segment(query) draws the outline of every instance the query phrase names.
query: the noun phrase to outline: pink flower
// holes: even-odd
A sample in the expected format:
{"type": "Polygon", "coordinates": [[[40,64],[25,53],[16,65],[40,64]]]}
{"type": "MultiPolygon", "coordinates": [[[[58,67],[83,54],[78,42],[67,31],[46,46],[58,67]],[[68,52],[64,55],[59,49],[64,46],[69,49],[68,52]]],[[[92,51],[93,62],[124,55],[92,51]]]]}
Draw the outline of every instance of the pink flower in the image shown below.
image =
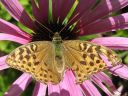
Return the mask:
{"type": "MultiPolygon", "coordinates": [[[[64,27],[63,24],[67,24],[67,25],[65,29],[61,31],[62,38],[65,38],[63,33],[69,32],[69,27],[73,24],[77,24],[74,28],[70,33],[68,39],[75,39],[79,37],[77,36],[81,36],[91,34],[95,34],[103,32],[113,31],[121,29],[128,29],[128,13],[124,13],[117,16],[111,16],[110,14],[119,10],[124,7],[128,5],[128,0],[101,0],[99,4],[97,6],[97,0],[80,0],[78,4],[78,0],[48,0],[51,1],[45,0],[38,0],[38,7],[35,3],[34,0],[31,0],[34,19],[31,18],[26,12],[18,0],[1,0],[1,2],[14,19],[21,23],[25,26],[34,31],[37,34],[33,35],[33,36],[25,32],[19,28],[15,25],[8,22],[2,19],[0,19],[0,33],[0,40],[8,40],[16,42],[21,44],[25,44],[32,41],[39,40],[48,40],[52,39],[47,37],[49,37],[47,33],[48,30],[46,28],[42,27],[44,25],[50,29],[55,32],[56,31],[60,30],[64,27]],[[79,29],[80,32],[76,33],[79,29]],[[70,9],[74,9],[71,12],[70,9]],[[71,14],[67,14],[69,13],[69,10],[71,14]],[[56,22],[59,21],[59,23],[56,22]],[[67,23],[69,21],[68,25],[67,23]]],[[[95,86],[94,84],[95,84],[101,88],[107,95],[111,96],[115,94],[120,94],[119,89],[117,90],[113,84],[109,76],[107,76],[104,72],[100,72],[91,76],[90,80],[86,80],[83,84],[75,84],[75,77],[72,72],[73,71],[68,70],[65,75],[63,80],[58,84],[56,85],[48,85],[42,84],[38,82],[35,85],[33,96],[45,96],[46,92],[46,88],[48,87],[48,95],[51,96],[83,96],[84,93],[88,96],[101,96],[101,95],[98,90],[95,86]]],[[[128,48],[128,38],[118,37],[103,37],[99,38],[96,38],[90,41],[92,42],[106,46],[114,50],[127,50],[128,48]]],[[[31,76],[27,73],[23,73],[11,86],[4,96],[19,96],[26,88],[32,80],[31,76]]],[[[118,66],[112,67],[110,63],[102,56],[101,56],[104,61],[108,67],[110,73],[118,76],[125,79],[128,79],[128,68],[126,65],[122,64],[116,65],[118,66]]],[[[5,63],[5,60],[7,56],[2,56],[4,57],[0,57],[0,70],[4,70],[10,67],[5,63]]],[[[52,37],[51,33],[50,36],[52,37]]]]}

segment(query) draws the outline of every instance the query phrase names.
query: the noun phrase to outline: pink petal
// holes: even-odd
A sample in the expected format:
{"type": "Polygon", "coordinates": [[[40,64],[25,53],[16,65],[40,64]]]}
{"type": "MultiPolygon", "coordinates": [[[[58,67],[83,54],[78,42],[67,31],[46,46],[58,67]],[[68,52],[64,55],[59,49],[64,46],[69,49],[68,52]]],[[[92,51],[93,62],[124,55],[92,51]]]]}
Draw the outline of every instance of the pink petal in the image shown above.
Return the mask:
{"type": "Polygon", "coordinates": [[[123,50],[127,50],[128,48],[128,38],[120,37],[103,37],[101,38],[96,38],[91,41],[92,42],[106,46],[113,49],[123,50]]]}
{"type": "Polygon", "coordinates": [[[7,57],[8,56],[2,56],[4,57],[0,57],[0,70],[3,70],[9,68],[9,67],[6,63],[5,61],[7,57]]]}
{"type": "Polygon", "coordinates": [[[11,23],[8,22],[2,19],[0,19],[0,32],[1,32],[13,35],[22,37],[23,38],[30,39],[31,36],[25,32],[23,31],[19,28],[11,23]]]}
{"type": "MultiPolygon", "coordinates": [[[[110,96],[112,96],[112,94],[107,88],[107,86],[106,88],[107,84],[109,88],[110,86],[110,88],[113,93],[116,89],[111,80],[108,76],[103,73],[96,73],[98,74],[93,74],[95,75],[91,76],[92,81],[100,87],[104,92],[110,96]],[[104,85],[106,84],[106,86],[104,85]]],[[[111,63],[108,61],[106,57],[101,54],[100,55],[100,56],[104,61],[108,67],[108,68],[112,68],[113,67],[111,63]]]]}
{"type": "Polygon", "coordinates": [[[2,3],[11,15],[18,21],[19,21],[26,26],[31,29],[35,28],[34,27],[34,24],[32,20],[28,15],[22,6],[19,2],[18,0],[1,0],[2,3]]]}
{"type": "Polygon", "coordinates": [[[61,96],[59,95],[60,93],[60,88],[59,84],[57,85],[53,85],[49,84],[48,87],[48,96],[61,96]]]}
{"type": "Polygon", "coordinates": [[[83,96],[83,95],[80,89],[81,89],[79,85],[75,84],[75,78],[71,71],[67,71],[65,74],[64,79],[59,83],[61,84],[55,85],[50,85],[48,86],[48,90],[49,96],[83,96]]]}
{"type": "MultiPolygon", "coordinates": [[[[34,17],[38,22],[43,22],[44,21],[44,17],[46,17],[46,16],[42,16],[43,14],[42,12],[46,12],[44,10],[46,10],[46,9],[43,9],[43,11],[41,9],[39,9],[39,6],[38,7],[34,0],[31,0],[31,3],[32,3],[32,12],[33,12],[34,17]],[[41,12],[42,11],[42,12],[41,12]]],[[[44,3],[47,4],[47,2],[44,3]]],[[[45,7],[42,5],[43,7],[45,7]]],[[[44,1],[44,0],[41,0],[44,1]]]]}
{"type": "Polygon", "coordinates": [[[67,72],[65,73],[63,81],[60,83],[61,91],[61,96],[76,96],[74,95],[79,96],[83,96],[80,86],[77,84],[76,85],[75,78],[75,77],[71,70],[67,70],[67,72]],[[69,94],[71,95],[68,95],[69,94]]]}
{"type": "MultiPolygon", "coordinates": [[[[128,79],[128,74],[127,76],[128,72],[128,67],[126,65],[120,64],[119,64],[114,67],[112,66],[110,62],[109,62],[105,56],[101,55],[100,54],[101,57],[104,61],[108,67],[108,68],[112,74],[120,77],[126,79],[128,79]]],[[[98,76],[100,79],[101,81],[102,77],[99,77],[99,74],[98,76]]],[[[108,82],[107,84],[109,84],[108,82]]],[[[95,76],[96,76],[96,75],[95,74],[95,76]]],[[[111,85],[111,84],[110,83],[110,85],[111,85]]]]}
{"type": "Polygon", "coordinates": [[[91,75],[91,80],[98,86],[109,96],[114,96],[112,94],[102,82],[100,78],[98,76],[94,75],[92,77],[91,75]]]}
{"type": "Polygon", "coordinates": [[[4,96],[20,96],[21,93],[25,90],[28,85],[32,80],[31,76],[25,73],[21,75],[13,84],[12,86],[11,84],[11,86],[7,92],[6,92],[4,96]]]}
{"type": "Polygon", "coordinates": [[[65,1],[63,0],[52,0],[53,4],[53,11],[52,9],[54,18],[57,18],[55,19],[59,18],[61,17],[59,17],[61,12],[60,13],[60,8],[63,6],[60,6],[64,3],[61,3],[65,1]]]}
{"type": "MultiPolygon", "coordinates": [[[[83,16],[85,19],[85,14],[86,16],[89,11],[90,11],[90,7],[91,9],[92,7],[96,2],[96,0],[80,0],[79,3],[76,8],[72,17],[74,17],[74,15],[79,14],[79,16],[76,16],[78,17],[74,20],[73,21],[76,21],[80,19],[81,18],[82,19],[83,16]]],[[[81,20],[81,21],[82,21],[83,20],[81,20]]],[[[75,22],[73,22],[73,23],[74,23],[75,22]]],[[[80,24],[81,24],[81,23],[80,22],[80,24]]]]}
{"type": "Polygon", "coordinates": [[[108,58],[102,54],[99,54],[102,59],[107,66],[109,68],[113,67],[113,66],[109,60],[108,62],[108,58]]]}
{"type": "Polygon", "coordinates": [[[85,25],[87,25],[93,22],[98,20],[99,19],[100,19],[105,16],[111,14],[113,12],[115,12],[121,9],[122,8],[123,8],[128,5],[128,0],[115,0],[117,1],[113,0],[101,0],[101,2],[97,5],[95,9],[93,11],[92,9],[87,12],[89,13],[87,13],[83,16],[82,21],[83,21],[85,25]]]}
{"type": "Polygon", "coordinates": [[[38,15],[38,18],[40,22],[42,22],[46,20],[48,20],[48,0],[38,0],[39,10],[38,14],[36,11],[36,15],[38,15]],[[40,16],[39,17],[39,15],[40,15],[40,16]]]}
{"type": "Polygon", "coordinates": [[[126,65],[122,64],[118,65],[114,67],[109,69],[110,70],[112,74],[118,75],[120,77],[128,80],[128,67],[126,65]]]}
{"type": "Polygon", "coordinates": [[[29,40],[24,39],[20,37],[8,34],[0,33],[0,40],[8,40],[16,42],[21,44],[25,44],[29,42],[29,40]]]}
{"type": "Polygon", "coordinates": [[[88,80],[86,80],[82,85],[81,83],[81,87],[84,93],[88,96],[101,96],[101,95],[97,89],[94,85],[95,84],[91,84],[93,83],[88,80]]]}
{"type": "Polygon", "coordinates": [[[74,4],[75,0],[53,0],[53,16],[58,18],[62,20],[66,17],[72,6],[74,4]],[[63,11],[62,12],[62,10],[63,10],[63,11]]]}
{"type": "Polygon", "coordinates": [[[100,72],[96,74],[104,84],[108,85],[109,88],[113,91],[117,90],[116,89],[110,77],[105,74],[106,73],[100,72]]]}
{"type": "Polygon", "coordinates": [[[102,19],[87,26],[86,26],[83,28],[84,32],[85,33],[80,33],[81,35],[90,34],[94,34],[98,33],[103,32],[113,31],[123,29],[128,29],[128,13],[123,13],[125,14],[122,14],[118,16],[110,17],[106,19],[102,19]]]}
{"type": "Polygon", "coordinates": [[[80,13],[78,14],[83,15],[85,13],[87,13],[85,12],[90,10],[90,8],[97,2],[94,0],[80,0],[78,5],[76,9],[75,10],[74,14],[80,13]]]}
{"type": "Polygon", "coordinates": [[[34,89],[33,96],[45,96],[46,92],[47,85],[42,84],[38,82],[37,82],[34,89]]]}

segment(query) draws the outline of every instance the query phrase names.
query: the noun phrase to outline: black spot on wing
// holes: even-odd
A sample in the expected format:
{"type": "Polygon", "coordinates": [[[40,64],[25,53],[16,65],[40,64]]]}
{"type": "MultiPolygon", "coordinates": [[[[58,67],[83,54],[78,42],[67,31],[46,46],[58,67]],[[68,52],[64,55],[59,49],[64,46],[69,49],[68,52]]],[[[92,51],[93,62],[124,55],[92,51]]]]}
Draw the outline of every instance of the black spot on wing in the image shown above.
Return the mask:
{"type": "Polygon", "coordinates": [[[27,47],[25,47],[26,49],[27,54],[31,54],[32,53],[30,49],[27,47]]]}
{"type": "Polygon", "coordinates": [[[90,46],[87,51],[88,53],[92,53],[93,52],[93,48],[92,47],[94,46],[90,46]]]}
{"type": "Polygon", "coordinates": [[[33,64],[35,65],[39,65],[41,63],[38,61],[33,64]]]}
{"type": "Polygon", "coordinates": [[[84,61],[80,61],[80,64],[86,65],[86,62],[84,61]]]}
{"type": "Polygon", "coordinates": [[[89,62],[90,66],[94,66],[94,62],[90,62],[90,64],[89,62]]]}
{"type": "Polygon", "coordinates": [[[31,67],[32,63],[30,62],[28,62],[28,66],[31,67]]]}
{"type": "Polygon", "coordinates": [[[37,45],[36,44],[32,44],[31,46],[30,44],[30,47],[33,52],[37,51],[37,45]]]}
{"type": "Polygon", "coordinates": [[[28,61],[30,58],[30,56],[29,55],[25,55],[24,58],[26,58],[28,61]]]}
{"type": "Polygon", "coordinates": [[[23,48],[19,48],[19,54],[23,54],[24,50],[23,48]]]}
{"type": "Polygon", "coordinates": [[[100,63],[100,60],[96,60],[96,63],[100,63]]]}
{"type": "Polygon", "coordinates": [[[22,60],[23,60],[23,55],[20,55],[19,59],[22,60]]]}
{"type": "Polygon", "coordinates": [[[96,46],[95,50],[98,52],[100,52],[101,46],[96,46]]]}
{"type": "Polygon", "coordinates": [[[83,58],[86,58],[87,56],[87,54],[83,54],[83,58]]]}
{"type": "Polygon", "coordinates": [[[32,58],[35,59],[36,59],[36,55],[32,55],[32,58]]]}
{"type": "Polygon", "coordinates": [[[93,61],[95,57],[95,55],[94,54],[90,54],[90,57],[93,61]]]}

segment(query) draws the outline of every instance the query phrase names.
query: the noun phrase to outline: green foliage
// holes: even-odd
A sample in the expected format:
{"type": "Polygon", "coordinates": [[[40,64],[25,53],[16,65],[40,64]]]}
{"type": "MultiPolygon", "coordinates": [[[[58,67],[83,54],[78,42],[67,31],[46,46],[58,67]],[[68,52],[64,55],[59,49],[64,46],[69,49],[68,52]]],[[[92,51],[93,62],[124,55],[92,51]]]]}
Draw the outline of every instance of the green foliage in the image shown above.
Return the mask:
{"type": "Polygon", "coordinates": [[[53,22],[53,18],[52,9],[53,11],[52,6],[52,0],[49,0],[49,6],[48,17],[49,23],[52,22],[53,22]]]}
{"type": "MultiPolygon", "coordinates": [[[[112,36],[124,37],[128,37],[128,30],[120,30],[116,31],[116,33],[112,36]]],[[[123,62],[126,64],[128,64],[128,51],[122,51],[124,52],[119,52],[119,56],[120,54],[122,59],[123,57],[123,62]]]]}
{"type": "Polygon", "coordinates": [[[112,36],[124,37],[128,37],[128,30],[120,30],[116,31],[116,33],[112,36]]]}
{"type": "Polygon", "coordinates": [[[11,69],[7,69],[7,70],[1,72],[0,79],[0,96],[3,96],[4,92],[6,92],[10,86],[16,79],[20,73],[19,71],[11,69]]]}
{"type": "Polygon", "coordinates": [[[17,24],[19,27],[20,28],[25,32],[26,32],[31,35],[33,33],[35,33],[33,31],[22,24],[21,23],[17,23],[17,24]]]}
{"type": "Polygon", "coordinates": [[[8,53],[15,49],[19,44],[13,43],[15,42],[7,41],[0,41],[0,50],[3,52],[8,53]]]}
{"type": "Polygon", "coordinates": [[[90,40],[97,37],[96,35],[86,35],[88,36],[83,36],[79,37],[81,41],[82,40],[90,40]]]}
{"type": "Polygon", "coordinates": [[[73,14],[73,13],[75,10],[75,9],[77,6],[79,2],[80,1],[76,0],[71,8],[69,12],[65,18],[63,22],[64,25],[68,23],[68,21],[73,14]]]}
{"type": "Polygon", "coordinates": [[[0,2],[0,18],[1,18],[8,21],[9,19],[10,21],[11,17],[2,5],[0,2]]]}
{"type": "Polygon", "coordinates": [[[128,64],[128,53],[124,59],[124,61],[127,65],[128,64]]]}

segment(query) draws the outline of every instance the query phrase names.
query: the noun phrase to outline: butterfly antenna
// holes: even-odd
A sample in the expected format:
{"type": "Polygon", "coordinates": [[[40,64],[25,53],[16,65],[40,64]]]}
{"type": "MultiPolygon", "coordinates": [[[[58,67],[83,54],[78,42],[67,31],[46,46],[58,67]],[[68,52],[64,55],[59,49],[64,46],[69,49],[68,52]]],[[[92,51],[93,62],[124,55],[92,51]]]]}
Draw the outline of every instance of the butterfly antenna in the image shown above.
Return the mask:
{"type": "Polygon", "coordinates": [[[34,20],[38,23],[44,28],[51,33],[54,34],[54,32],[50,29],[44,25],[42,24],[37,20],[34,20]]]}
{"type": "Polygon", "coordinates": [[[80,13],[77,13],[65,26],[58,32],[59,34],[71,23],[79,14],[80,13]]]}

